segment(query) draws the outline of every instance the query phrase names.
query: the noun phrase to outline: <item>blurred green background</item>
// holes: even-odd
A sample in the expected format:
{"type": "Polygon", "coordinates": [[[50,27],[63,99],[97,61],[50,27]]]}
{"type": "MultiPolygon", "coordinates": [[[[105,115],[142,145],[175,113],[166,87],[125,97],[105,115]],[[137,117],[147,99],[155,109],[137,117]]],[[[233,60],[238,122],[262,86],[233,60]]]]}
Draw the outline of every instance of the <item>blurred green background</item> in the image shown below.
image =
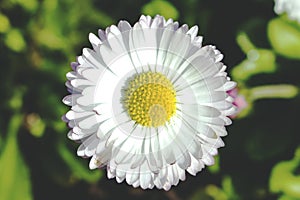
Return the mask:
{"type": "Polygon", "coordinates": [[[83,1],[67,0],[1,0],[0,5],[0,59],[1,63],[0,84],[0,200],[34,200],[70,199],[74,200],[119,199],[146,199],[195,200],[264,199],[274,199],[289,200],[300,199],[300,136],[298,126],[299,122],[300,102],[298,91],[300,84],[300,24],[289,20],[285,15],[279,16],[273,12],[274,0],[228,0],[224,1],[212,0],[151,0],[141,0],[137,1],[127,0],[87,0],[83,1]],[[137,21],[141,13],[150,15],[161,14],[167,18],[171,17],[190,26],[197,24],[200,28],[200,34],[204,36],[204,44],[215,44],[225,56],[224,61],[233,80],[238,82],[237,104],[240,108],[240,113],[236,116],[233,124],[228,128],[229,134],[224,140],[226,144],[225,148],[220,149],[216,165],[206,168],[195,177],[187,175],[187,180],[168,191],[135,189],[125,183],[117,184],[115,180],[107,180],[105,169],[90,171],[88,167],[88,159],[83,159],[76,156],[77,144],[67,139],[68,129],[60,117],[69,109],[60,102],[67,93],[64,83],[66,81],[65,74],[70,70],[69,63],[75,60],[83,47],[91,47],[87,40],[90,32],[97,33],[97,29],[115,24],[121,19],[126,19],[132,24],[137,21]]]}

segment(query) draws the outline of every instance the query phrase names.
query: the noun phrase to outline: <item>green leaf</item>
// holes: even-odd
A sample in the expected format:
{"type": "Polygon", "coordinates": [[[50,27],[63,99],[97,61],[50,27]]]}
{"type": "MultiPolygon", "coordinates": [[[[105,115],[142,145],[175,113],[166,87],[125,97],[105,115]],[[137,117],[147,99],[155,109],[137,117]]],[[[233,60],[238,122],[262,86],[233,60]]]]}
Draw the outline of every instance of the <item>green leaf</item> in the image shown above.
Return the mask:
{"type": "Polygon", "coordinates": [[[12,117],[12,118],[9,124],[7,140],[0,156],[0,164],[1,168],[0,173],[0,199],[7,200],[29,200],[33,199],[32,196],[31,188],[30,173],[28,168],[22,157],[22,155],[18,146],[17,139],[17,133],[23,119],[23,115],[17,114],[12,117]]]}
{"type": "Polygon", "coordinates": [[[283,17],[282,17],[271,20],[268,25],[268,36],[271,44],[275,51],[279,54],[286,57],[293,59],[300,59],[300,28],[299,24],[295,24],[295,23],[288,20],[283,17]]]}
{"type": "Polygon", "coordinates": [[[34,12],[38,7],[38,3],[39,4],[37,0],[17,0],[17,3],[21,6],[26,10],[30,12],[34,12]]]}
{"type": "MultiPolygon", "coordinates": [[[[0,134],[0,152],[2,152],[2,148],[4,143],[3,140],[2,136],[1,135],[1,131],[0,134]]],[[[1,155],[1,154],[0,153],[0,155],[1,155]]]]}
{"type": "Polygon", "coordinates": [[[10,28],[10,22],[7,16],[6,16],[1,13],[0,14],[0,33],[4,33],[8,31],[10,28]]]}
{"type": "Polygon", "coordinates": [[[284,195],[280,196],[281,197],[277,200],[300,200],[297,198],[291,197],[287,195],[284,195]]]}
{"type": "Polygon", "coordinates": [[[193,194],[189,199],[190,200],[211,200],[211,197],[206,193],[205,189],[201,189],[203,188],[199,189],[195,192],[193,194]]]}
{"type": "Polygon", "coordinates": [[[300,164],[300,147],[296,150],[295,155],[293,159],[291,160],[286,161],[282,161],[278,163],[274,166],[272,170],[269,184],[270,190],[271,192],[278,193],[282,193],[287,196],[292,198],[292,197],[298,199],[300,198],[300,175],[295,175],[294,172],[299,166],[300,164]]]}
{"type": "Polygon", "coordinates": [[[26,88],[24,87],[19,87],[15,89],[12,97],[9,101],[8,104],[11,109],[15,111],[17,111],[21,109],[23,105],[23,100],[22,98],[26,90],[26,88]]]}
{"type": "Polygon", "coordinates": [[[250,40],[246,33],[240,32],[237,37],[237,42],[242,50],[247,56],[247,58],[236,66],[233,69],[231,73],[234,80],[242,83],[247,81],[248,79],[257,74],[266,73],[273,73],[275,72],[277,68],[276,63],[276,56],[274,52],[270,50],[255,47],[253,43],[250,40]]]}
{"type": "Polygon", "coordinates": [[[208,170],[213,174],[217,174],[220,170],[220,158],[221,157],[217,156],[215,158],[215,164],[211,166],[208,167],[208,170]]]}
{"type": "Polygon", "coordinates": [[[205,189],[206,193],[207,194],[213,198],[213,199],[218,200],[227,200],[229,199],[225,192],[220,188],[215,185],[211,184],[207,185],[205,189]]]}
{"type": "Polygon", "coordinates": [[[16,29],[10,29],[6,34],[5,39],[4,41],[7,47],[16,52],[20,52],[26,49],[26,43],[20,30],[16,29]]]}
{"type": "Polygon", "coordinates": [[[239,198],[235,190],[231,177],[227,176],[225,176],[222,181],[222,186],[223,190],[227,195],[229,198],[227,199],[239,199],[239,198]]]}
{"type": "Polygon", "coordinates": [[[165,0],[153,0],[147,4],[143,6],[142,11],[143,14],[154,16],[158,14],[163,16],[166,18],[178,19],[179,15],[179,13],[175,7],[169,2],[165,0]]]}

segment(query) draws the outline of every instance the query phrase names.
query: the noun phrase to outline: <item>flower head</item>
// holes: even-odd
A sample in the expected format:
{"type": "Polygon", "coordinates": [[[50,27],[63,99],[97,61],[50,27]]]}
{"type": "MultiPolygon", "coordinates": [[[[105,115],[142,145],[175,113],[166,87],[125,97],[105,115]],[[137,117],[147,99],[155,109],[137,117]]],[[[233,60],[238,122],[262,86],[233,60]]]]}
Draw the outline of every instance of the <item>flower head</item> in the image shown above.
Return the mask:
{"type": "Polygon", "coordinates": [[[295,20],[299,22],[300,24],[300,1],[298,0],[275,0],[275,3],[274,10],[277,14],[281,14],[286,13],[291,20],[295,20]]]}
{"type": "Polygon", "coordinates": [[[179,22],[175,22],[171,19],[166,20],[161,16],[141,16],[140,20],[132,26],[127,21],[120,21],[117,26],[113,25],[104,30],[99,30],[98,37],[93,34],[88,35],[94,49],[84,48],[82,55],[78,57],[77,61],[71,64],[73,71],[68,73],[66,85],[71,94],[65,97],[63,102],[72,108],[63,118],[71,129],[68,135],[70,139],[81,142],[77,154],[83,157],[91,157],[89,167],[93,169],[106,166],[108,178],[116,178],[117,182],[125,181],[134,187],[151,188],[155,187],[167,190],[172,186],[185,179],[185,170],[194,175],[207,165],[212,165],[218,148],[224,145],[221,137],[227,134],[225,126],[232,122],[227,116],[232,115],[235,111],[232,97],[226,93],[235,87],[235,83],[229,80],[225,71],[226,67],[221,61],[223,56],[213,45],[202,46],[202,36],[197,36],[198,30],[197,26],[190,28],[186,25],[179,26],[179,22]]]}

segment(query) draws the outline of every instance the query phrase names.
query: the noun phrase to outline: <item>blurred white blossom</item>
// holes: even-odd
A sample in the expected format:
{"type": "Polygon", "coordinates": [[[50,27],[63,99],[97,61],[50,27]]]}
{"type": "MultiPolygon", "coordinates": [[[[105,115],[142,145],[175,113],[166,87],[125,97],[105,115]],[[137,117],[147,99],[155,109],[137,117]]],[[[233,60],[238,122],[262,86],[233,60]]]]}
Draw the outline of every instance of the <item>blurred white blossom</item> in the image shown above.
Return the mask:
{"type": "Polygon", "coordinates": [[[297,23],[300,23],[300,0],[275,0],[275,3],[274,10],[277,14],[281,14],[286,13],[291,20],[295,20],[299,22],[297,23]]]}

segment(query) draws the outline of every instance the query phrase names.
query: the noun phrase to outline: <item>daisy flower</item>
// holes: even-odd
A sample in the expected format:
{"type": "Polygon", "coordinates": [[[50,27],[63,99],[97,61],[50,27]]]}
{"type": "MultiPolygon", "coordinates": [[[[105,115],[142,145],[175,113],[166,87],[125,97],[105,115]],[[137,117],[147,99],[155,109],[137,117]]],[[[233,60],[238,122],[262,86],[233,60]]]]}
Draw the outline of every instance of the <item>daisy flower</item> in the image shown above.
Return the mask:
{"type": "Polygon", "coordinates": [[[89,39],[93,49],[85,48],[75,62],[71,64],[73,71],[68,73],[66,85],[70,94],[64,98],[63,102],[71,108],[63,118],[71,129],[68,135],[69,139],[81,142],[77,152],[78,156],[91,157],[89,167],[93,169],[106,167],[108,178],[115,178],[118,183],[125,181],[134,187],[140,187],[144,189],[156,187],[160,189],[169,190],[172,185],[177,185],[180,180],[185,180],[185,171],[193,175],[202,170],[205,165],[212,165],[218,148],[224,146],[221,137],[227,135],[225,126],[231,124],[231,120],[227,116],[232,115],[235,111],[232,97],[226,93],[235,87],[236,83],[231,81],[225,72],[226,66],[221,62],[223,55],[213,45],[202,46],[202,37],[197,35],[199,27],[195,26],[190,28],[185,24],[181,26],[171,19],[166,20],[161,16],[151,17],[142,15],[137,23],[132,26],[126,21],[120,21],[117,26],[113,25],[103,30],[99,30],[98,37],[91,33],[89,39]]]}
{"type": "Polygon", "coordinates": [[[274,9],[275,13],[280,14],[286,13],[291,20],[295,20],[299,22],[297,23],[300,23],[300,1],[298,0],[275,0],[275,4],[274,9]]]}

